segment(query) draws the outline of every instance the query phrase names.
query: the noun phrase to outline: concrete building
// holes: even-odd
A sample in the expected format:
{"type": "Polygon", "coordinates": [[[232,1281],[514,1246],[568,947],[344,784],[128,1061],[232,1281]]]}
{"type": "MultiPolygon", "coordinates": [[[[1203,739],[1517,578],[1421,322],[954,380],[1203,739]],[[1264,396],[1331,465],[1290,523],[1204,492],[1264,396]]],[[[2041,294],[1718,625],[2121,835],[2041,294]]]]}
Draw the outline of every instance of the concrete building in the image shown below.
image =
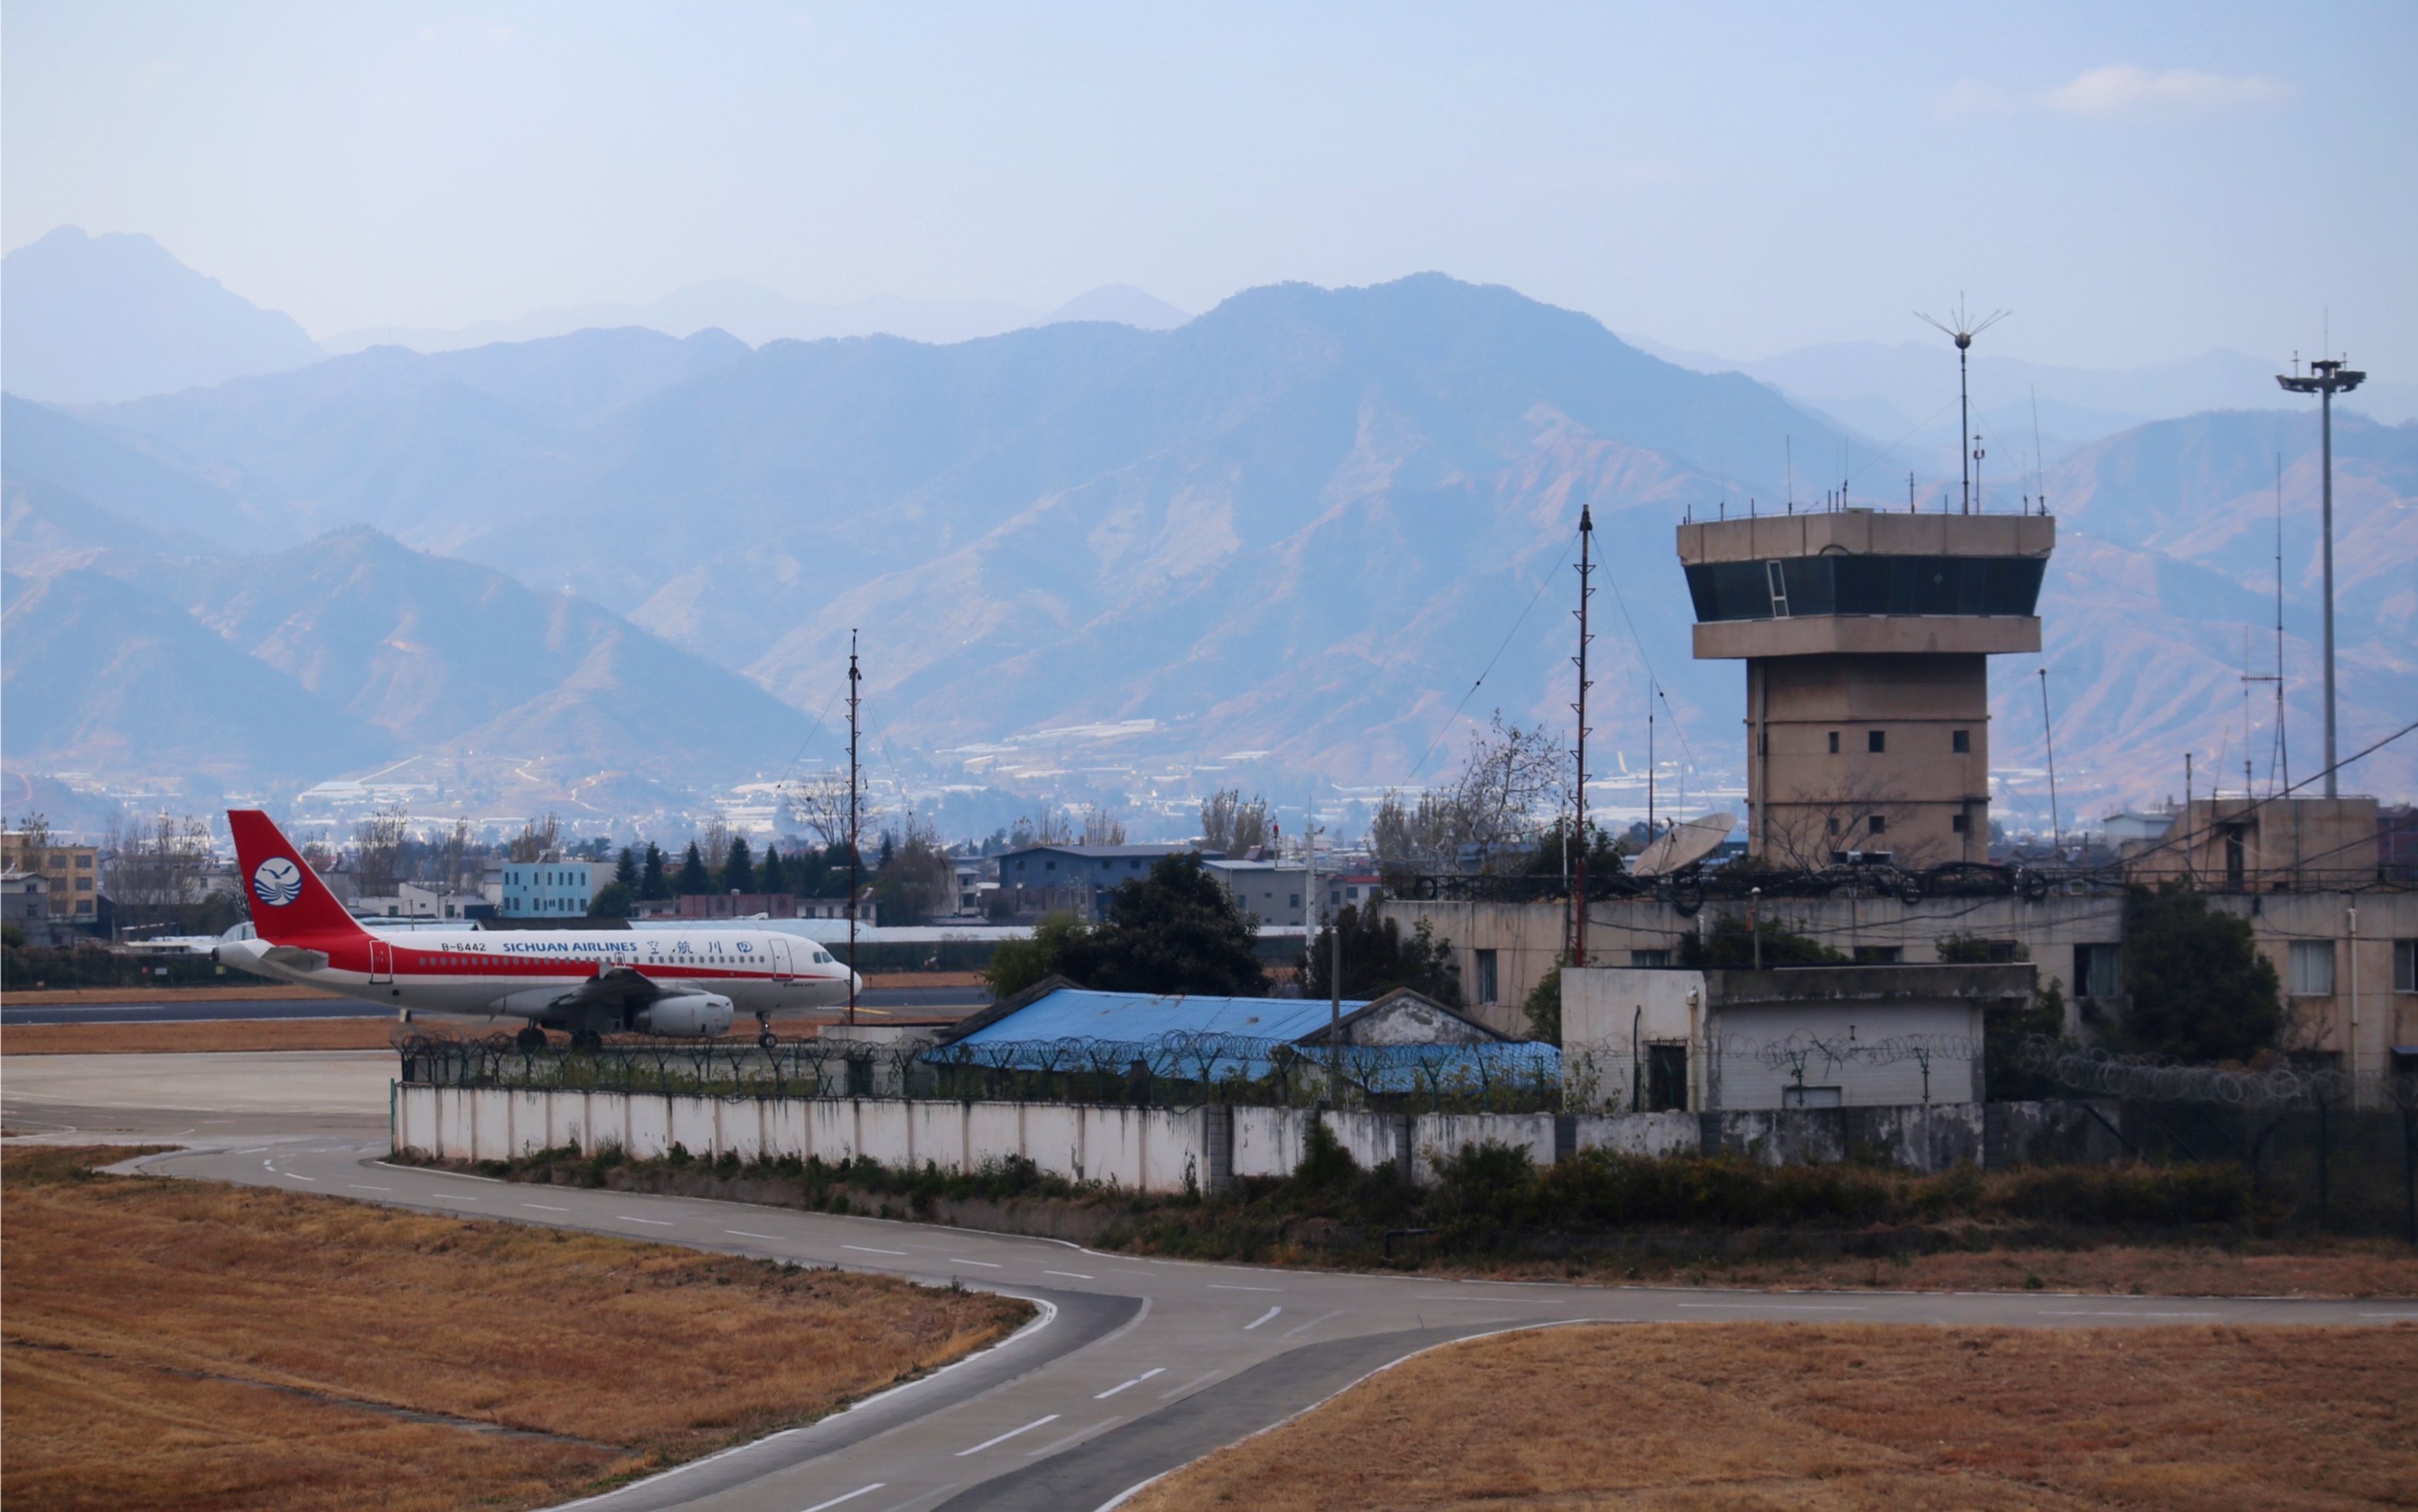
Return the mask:
{"type": "Polygon", "coordinates": [[[610,863],[563,861],[540,861],[526,863],[504,863],[500,869],[497,916],[506,918],[561,918],[586,915],[600,878],[609,880],[613,872],[610,863]]]}
{"type": "Polygon", "coordinates": [[[2034,969],[2028,965],[1934,965],[1930,966],[1821,966],[1762,970],[1598,968],[1569,970],[1563,977],[1565,1067],[1598,1079],[1626,1068],[1631,1086],[1613,1089],[1632,1110],[1701,1110],[1972,1104],[1982,1099],[1981,1047],[1986,1009],[2028,1002],[2034,991],[2034,969]]]}
{"type": "Polygon", "coordinates": [[[406,881],[399,883],[394,894],[364,894],[354,898],[348,907],[357,916],[412,920],[464,921],[496,916],[496,907],[482,894],[462,894],[446,888],[429,886],[406,881]]]}
{"type": "Polygon", "coordinates": [[[2365,797],[2296,798],[2274,800],[2235,798],[2195,800],[2185,805],[2175,827],[2162,835],[2128,843],[2122,850],[2127,874],[2145,882],[2188,878],[2196,883],[2260,892],[2354,889],[2375,885],[2383,878],[2385,826],[2377,799],[2365,797]]]}
{"type": "Polygon", "coordinates": [[[1301,865],[1270,861],[1217,859],[1204,862],[1205,868],[1221,881],[1242,909],[1255,915],[1263,925],[1301,926],[1305,922],[1306,869],[1301,865]]]}
{"type": "Polygon", "coordinates": [[[1813,868],[1885,854],[1905,868],[1989,859],[1987,656],[2041,649],[2036,601],[2055,537],[2054,519],[2026,515],[1923,515],[1852,511],[1681,524],[1677,541],[1696,614],[1694,656],[1746,661],[1749,852],[1784,866],[1813,868]]]}
{"type": "Polygon", "coordinates": [[[0,919],[20,928],[27,943],[49,944],[48,882],[42,875],[20,871],[12,865],[0,870],[0,919]]]}
{"type": "Polygon", "coordinates": [[[99,910],[99,874],[98,847],[67,844],[54,839],[37,845],[36,838],[19,831],[0,834],[0,866],[43,878],[42,895],[47,917],[54,921],[93,922],[99,910]]]}
{"type": "Polygon", "coordinates": [[[1167,856],[1194,852],[1200,848],[1185,845],[1080,846],[1071,844],[1036,846],[1002,853],[998,859],[1000,889],[1013,891],[1017,895],[1046,898],[1046,907],[1072,907],[1098,918],[1106,893],[1124,882],[1142,878],[1155,862],[1167,856]]]}

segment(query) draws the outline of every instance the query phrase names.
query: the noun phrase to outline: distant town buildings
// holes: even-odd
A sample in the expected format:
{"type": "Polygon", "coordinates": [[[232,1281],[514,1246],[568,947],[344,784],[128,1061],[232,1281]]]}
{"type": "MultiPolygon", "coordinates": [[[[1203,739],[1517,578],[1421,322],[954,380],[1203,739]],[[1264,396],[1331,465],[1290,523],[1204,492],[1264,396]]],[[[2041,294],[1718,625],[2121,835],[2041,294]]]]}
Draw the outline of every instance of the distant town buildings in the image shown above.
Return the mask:
{"type": "Polygon", "coordinates": [[[47,835],[30,835],[20,830],[0,834],[0,866],[42,879],[40,895],[47,920],[91,922],[99,910],[100,886],[99,848],[64,843],[47,835]]]}

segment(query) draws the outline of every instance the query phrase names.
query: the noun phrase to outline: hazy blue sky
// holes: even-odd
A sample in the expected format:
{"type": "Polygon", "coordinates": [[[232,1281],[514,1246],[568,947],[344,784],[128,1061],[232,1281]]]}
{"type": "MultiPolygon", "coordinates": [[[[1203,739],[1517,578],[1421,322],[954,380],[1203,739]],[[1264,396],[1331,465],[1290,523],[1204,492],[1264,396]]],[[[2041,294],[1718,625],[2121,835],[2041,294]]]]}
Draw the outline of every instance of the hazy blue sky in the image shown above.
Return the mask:
{"type": "Polygon", "coordinates": [[[2227,345],[2279,357],[2318,346],[2320,317],[2380,377],[2418,372],[2418,7],[2410,4],[1758,7],[1039,7],[702,5],[158,5],[6,0],[3,240],[17,247],[60,223],[151,233],[185,261],[323,335],[363,325],[451,326],[560,303],[651,298],[706,278],[741,277],[804,298],[1001,298],[1045,308],[1101,283],[1132,283],[1192,310],[1265,281],[1366,283],[1429,267],[1516,288],[1660,340],[1750,359],[1815,341],[1920,337],[1907,310],[1953,300],[2013,307],[1997,349],[2045,360],[2121,367],[2227,345]]]}

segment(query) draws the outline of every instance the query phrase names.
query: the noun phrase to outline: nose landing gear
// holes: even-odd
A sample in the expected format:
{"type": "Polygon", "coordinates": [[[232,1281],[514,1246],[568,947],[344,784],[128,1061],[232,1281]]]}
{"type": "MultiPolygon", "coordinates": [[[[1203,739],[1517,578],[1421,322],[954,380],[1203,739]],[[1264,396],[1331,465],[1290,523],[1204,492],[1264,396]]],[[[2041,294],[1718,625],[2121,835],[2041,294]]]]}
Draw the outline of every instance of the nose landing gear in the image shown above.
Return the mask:
{"type": "Polygon", "coordinates": [[[775,1048],[778,1041],[770,1028],[769,1012],[759,1012],[756,1015],[759,1031],[757,1042],[759,1047],[769,1050],[775,1048]]]}

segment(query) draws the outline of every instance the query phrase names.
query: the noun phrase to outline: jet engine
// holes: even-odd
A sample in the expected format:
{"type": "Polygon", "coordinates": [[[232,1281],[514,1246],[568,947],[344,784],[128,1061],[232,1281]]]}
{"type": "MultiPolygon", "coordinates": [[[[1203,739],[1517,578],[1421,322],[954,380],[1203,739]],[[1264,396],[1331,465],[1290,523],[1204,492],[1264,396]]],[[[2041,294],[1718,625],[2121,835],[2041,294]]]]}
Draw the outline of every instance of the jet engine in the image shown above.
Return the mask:
{"type": "Polygon", "coordinates": [[[656,999],[636,1014],[633,1026],[638,1032],[673,1037],[715,1037],[727,1032],[734,1019],[734,1006],[727,997],[705,994],[681,994],[656,999]]]}

